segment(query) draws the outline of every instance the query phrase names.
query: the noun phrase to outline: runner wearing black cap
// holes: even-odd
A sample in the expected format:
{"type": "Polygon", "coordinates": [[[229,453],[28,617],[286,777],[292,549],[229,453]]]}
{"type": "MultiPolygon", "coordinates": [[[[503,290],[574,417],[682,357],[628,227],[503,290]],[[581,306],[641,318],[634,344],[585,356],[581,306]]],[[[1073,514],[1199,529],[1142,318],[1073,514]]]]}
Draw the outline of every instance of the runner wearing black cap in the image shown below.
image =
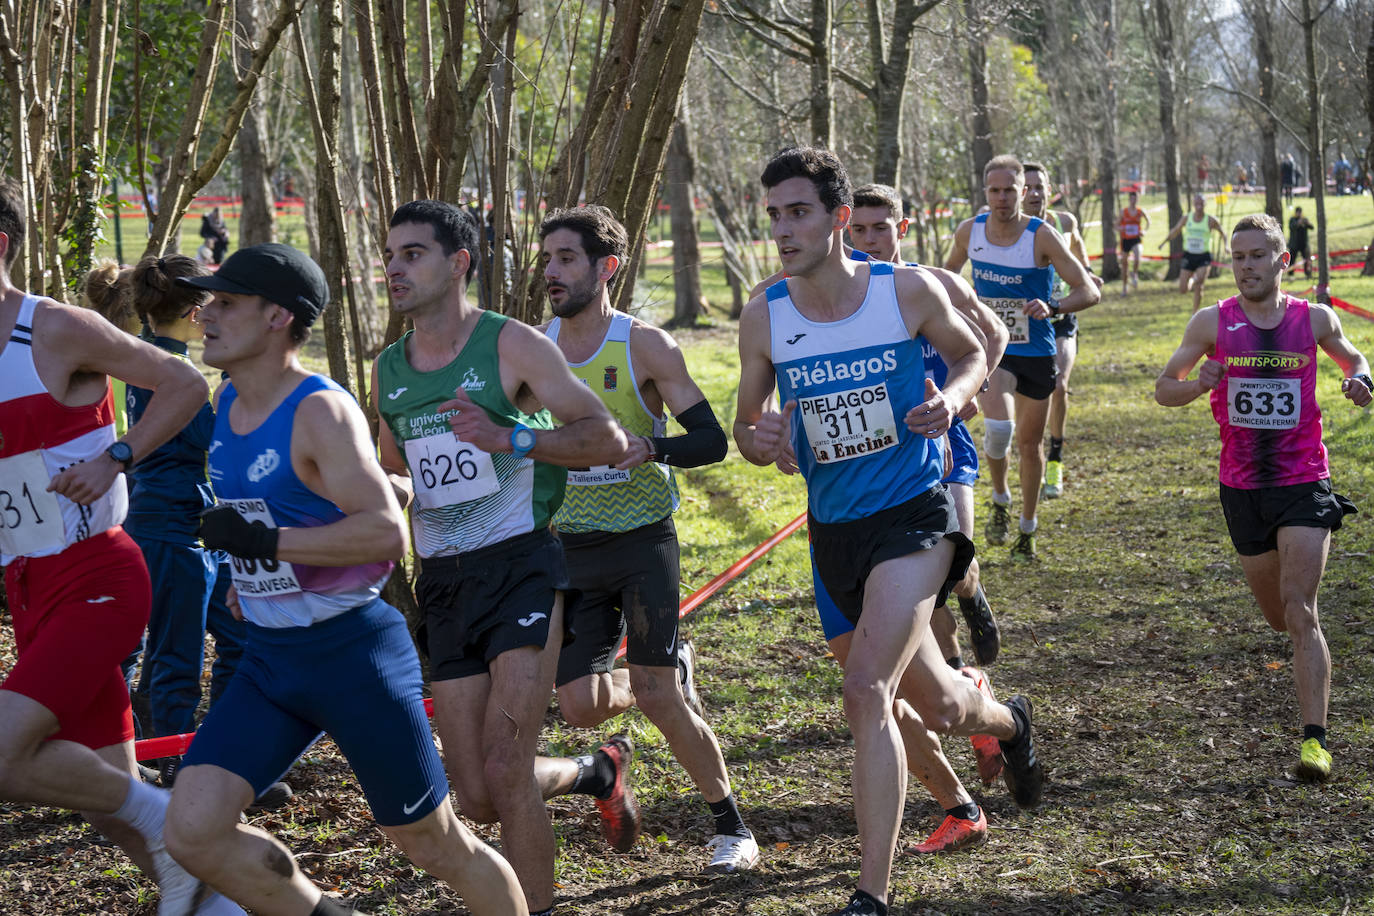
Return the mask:
{"type": "Polygon", "coordinates": [[[203,514],[200,534],[208,548],[225,550],[233,556],[235,599],[246,626],[245,655],[231,684],[201,726],[178,774],[166,826],[168,847],[192,873],[257,913],[352,912],[314,887],[277,839],[239,821],[240,813],[326,731],[352,765],[380,827],[416,864],[453,886],[475,914],[526,914],[523,896],[510,865],[459,823],[448,801],[448,786],[424,711],[418,658],[402,615],[377,597],[395,559],[405,555],[407,539],[403,513],[377,460],[364,416],[355,401],[329,378],[304,371],[297,355],[329,298],[324,273],[307,256],[286,245],[268,244],[239,250],[212,276],[182,278],[177,282],[215,293],[201,312],[207,364],[230,371],[231,379],[219,392],[209,468],[219,505],[203,514]]]}

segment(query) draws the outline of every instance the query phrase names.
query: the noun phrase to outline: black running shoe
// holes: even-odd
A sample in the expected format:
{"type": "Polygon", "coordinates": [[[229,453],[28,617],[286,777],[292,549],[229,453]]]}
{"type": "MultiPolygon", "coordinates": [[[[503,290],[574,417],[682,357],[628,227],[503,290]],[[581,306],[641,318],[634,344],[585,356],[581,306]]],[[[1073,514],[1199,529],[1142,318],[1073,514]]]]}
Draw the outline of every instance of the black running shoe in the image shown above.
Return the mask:
{"type": "Polygon", "coordinates": [[[270,785],[254,801],[247,810],[256,813],[280,808],[287,804],[294,796],[291,787],[281,780],[270,785]]]}
{"type": "Polygon", "coordinates": [[[981,585],[973,598],[958,597],[958,602],[968,629],[977,662],[981,666],[990,665],[996,658],[1000,649],[1000,633],[981,585]]]}
{"type": "Polygon", "coordinates": [[[830,916],[878,916],[878,910],[871,899],[860,895],[856,892],[851,897],[847,905],[842,909],[833,912],[830,916]]]}
{"type": "Polygon", "coordinates": [[[1038,806],[1042,799],[1044,780],[1043,768],[1035,752],[1031,725],[1032,719],[1032,702],[1022,695],[1016,695],[1005,703],[1024,730],[1021,739],[1014,742],[1000,741],[1004,761],[1003,780],[1018,807],[1031,808],[1038,806]]]}

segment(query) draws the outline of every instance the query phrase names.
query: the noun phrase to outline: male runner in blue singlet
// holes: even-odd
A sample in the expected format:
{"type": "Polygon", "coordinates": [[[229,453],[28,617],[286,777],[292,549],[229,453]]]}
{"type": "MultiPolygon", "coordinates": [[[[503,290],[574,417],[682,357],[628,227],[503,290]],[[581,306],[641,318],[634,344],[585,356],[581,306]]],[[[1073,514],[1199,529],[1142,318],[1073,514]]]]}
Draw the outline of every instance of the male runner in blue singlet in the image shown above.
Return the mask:
{"type": "Polygon", "coordinates": [[[955,734],[991,733],[1002,741],[1008,785],[1020,805],[1038,804],[1044,778],[1031,741],[1029,700],[1015,696],[1006,706],[989,701],[972,681],[949,670],[928,632],[931,610],[965,572],[972,550],[940,480],[944,461],[937,441],[985,378],[986,362],[977,339],[954,313],[940,284],[924,270],[853,261],[845,255],[841,237],[851,212],[852,197],[845,169],[829,151],[806,148],[785,150],[770,161],[762,176],[775,245],[788,277],[749,301],[740,326],[741,379],[734,435],[742,455],[756,465],[776,463],[790,444],[807,483],[811,534],[819,576],[838,607],[857,626],[843,684],[846,715],[855,737],[854,792],[862,858],[858,887],[840,914],[885,916],[892,859],[905,796],[906,764],[892,709],[900,674],[917,680],[917,711],[929,728],[955,734]],[[945,391],[926,378],[918,334],[925,335],[950,366],[945,391]],[[781,413],[770,408],[775,385],[784,403],[781,413]]]}
{"type": "Polygon", "coordinates": [[[239,822],[239,814],[323,733],[328,732],[354,769],[381,830],[419,865],[457,890],[475,913],[528,914],[512,867],[459,823],[448,801],[448,786],[423,707],[419,659],[402,615],[377,597],[393,563],[408,546],[404,518],[355,401],[330,379],[303,370],[297,355],[329,297],[323,272],[308,257],[285,245],[269,244],[240,249],[215,274],[178,281],[215,293],[202,310],[206,363],[232,373],[218,400],[209,470],[220,505],[202,515],[201,536],[208,549],[223,549],[233,556],[236,600],[246,624],[246,653],[225,694],[206,717],[178,772],[166,826],[168,848],[192,873],[257,913],[328,915],[352,911],[321,892],[296,866],[288,850],[266,832],[239,822]]]}
{"type": "Polygon", "coordinates": [[[1000,315],[1012,335],[1004,358],[989,380],[990,389],[980,399],[985,415],[985,446],[993,489],[993,506],[985,532],[989,544],[1003,544],[1008,536],[1010,496],[1007,453],[1018,418],[1019,479],[1022,499],[1019,535],[1011,551],[1013,560],[1035,559],[1036,512],[1044,470],[1043,438],[1056,376],[1054,332],[1049,320],[1055,315],[1079,311],[1098,302],[1101,294],[1081,264],[1072,256],[1062,236],[1041,220],[1021,212],[1025,185],[1023,165],[1014,156],[1002,155],[991,160],[984,169],[984,184],[990,211],[960,224],[944,268],[958,272],[966,261],[972,261],[973,285],[980,299],[1000,315]],[[1058,301],[1052,297],[1052,279],[1056,273],[1069,284],[1070,293],[1058,301]]]}

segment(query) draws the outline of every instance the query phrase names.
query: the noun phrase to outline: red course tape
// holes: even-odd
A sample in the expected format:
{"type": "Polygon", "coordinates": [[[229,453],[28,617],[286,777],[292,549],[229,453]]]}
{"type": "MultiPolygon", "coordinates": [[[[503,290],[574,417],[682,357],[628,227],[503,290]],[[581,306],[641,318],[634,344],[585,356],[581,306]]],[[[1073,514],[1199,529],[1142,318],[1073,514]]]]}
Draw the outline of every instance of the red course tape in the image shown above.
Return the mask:
{"type": "MultiPolygon", "coordinates": [[[[807,513],[803,512],[721,573],[716,576],[681,603],[679,617],[683,618],[700,606],[726,584],[743,573],[746,569],[806,523],[807,513]]],[[[135,744],[136,759],[142,761],[184,754],[191,744],[194,733],[139,740],[135,744]]],[[[433,717],[433,700],[425,697],[424,703],[427,715],[433,717]]],[[[627,650],[623,640],[616,657],[621,658],[627,650]]]]}

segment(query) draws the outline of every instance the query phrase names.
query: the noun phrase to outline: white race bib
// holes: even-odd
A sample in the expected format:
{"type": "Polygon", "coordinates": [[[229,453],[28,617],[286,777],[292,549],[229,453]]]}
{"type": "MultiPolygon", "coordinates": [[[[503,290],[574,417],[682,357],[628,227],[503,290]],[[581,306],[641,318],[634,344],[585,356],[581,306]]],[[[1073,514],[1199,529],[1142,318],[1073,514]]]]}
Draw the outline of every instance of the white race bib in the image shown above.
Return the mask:
{"type": "Polygon", "coordinates": [[[630,469],[622,470],[606,465],[592,467],[588,469],[568,469],[567,480],[568,485],[587,486],[596,486],[628,482],[630,478],[630,469]]]}
{"type": "Polygon", "coordinates": [[[1025,343],[1029,341],[1029,318],[1023,310],[1028,300],[1021,298],[984,298],[983,302],[998,315],[1005,325],[1009,333],[1009,339],[1008,344],[1025,343]]]}
{"type": "MultiPolygon", "coordinates": [[[[240,596],[262,598],[301,592],[301,588],[290,562],[274,560],[242,558],[230,555],[233,585],[240,596]]],[[[231,506],[247,521],[260,524],[268,528],[277,527],[265,501],[257,498],[219,499],[220,504],[231,506]]]]}
{"type": "Polygon", "coordinates": [[[1227,399],[1229,424],[1233,426],[1257,429],[1290,429],[1299,426],[1301,410],[1301,378],[1269,379],[1228,377],[1227,399]]]}
{"type": "Polygon", "coordinates": [[[13,556],[22,556],[59,550],[65,546],[65,528],[57,495],[47,490],[50,480],[45,461],[39,449],[0,459],[0,552],[13,556]]]}
{"type": "Polygon", "coordinates": [[[818,463],[826,464],[871,454],[897,445],[897,431],[886,382],[875,385],[822,395],[801,398],[798,405],[809,444],[818,463]]]}
{"type": "Polygon", "coordinates": [[[436,508],[476,500],[499,491],[499,483],[490,454],[459,439],[451,431],[405,441],[406,458],[412,474],[416,503],[422,508],[436,508]]]}

